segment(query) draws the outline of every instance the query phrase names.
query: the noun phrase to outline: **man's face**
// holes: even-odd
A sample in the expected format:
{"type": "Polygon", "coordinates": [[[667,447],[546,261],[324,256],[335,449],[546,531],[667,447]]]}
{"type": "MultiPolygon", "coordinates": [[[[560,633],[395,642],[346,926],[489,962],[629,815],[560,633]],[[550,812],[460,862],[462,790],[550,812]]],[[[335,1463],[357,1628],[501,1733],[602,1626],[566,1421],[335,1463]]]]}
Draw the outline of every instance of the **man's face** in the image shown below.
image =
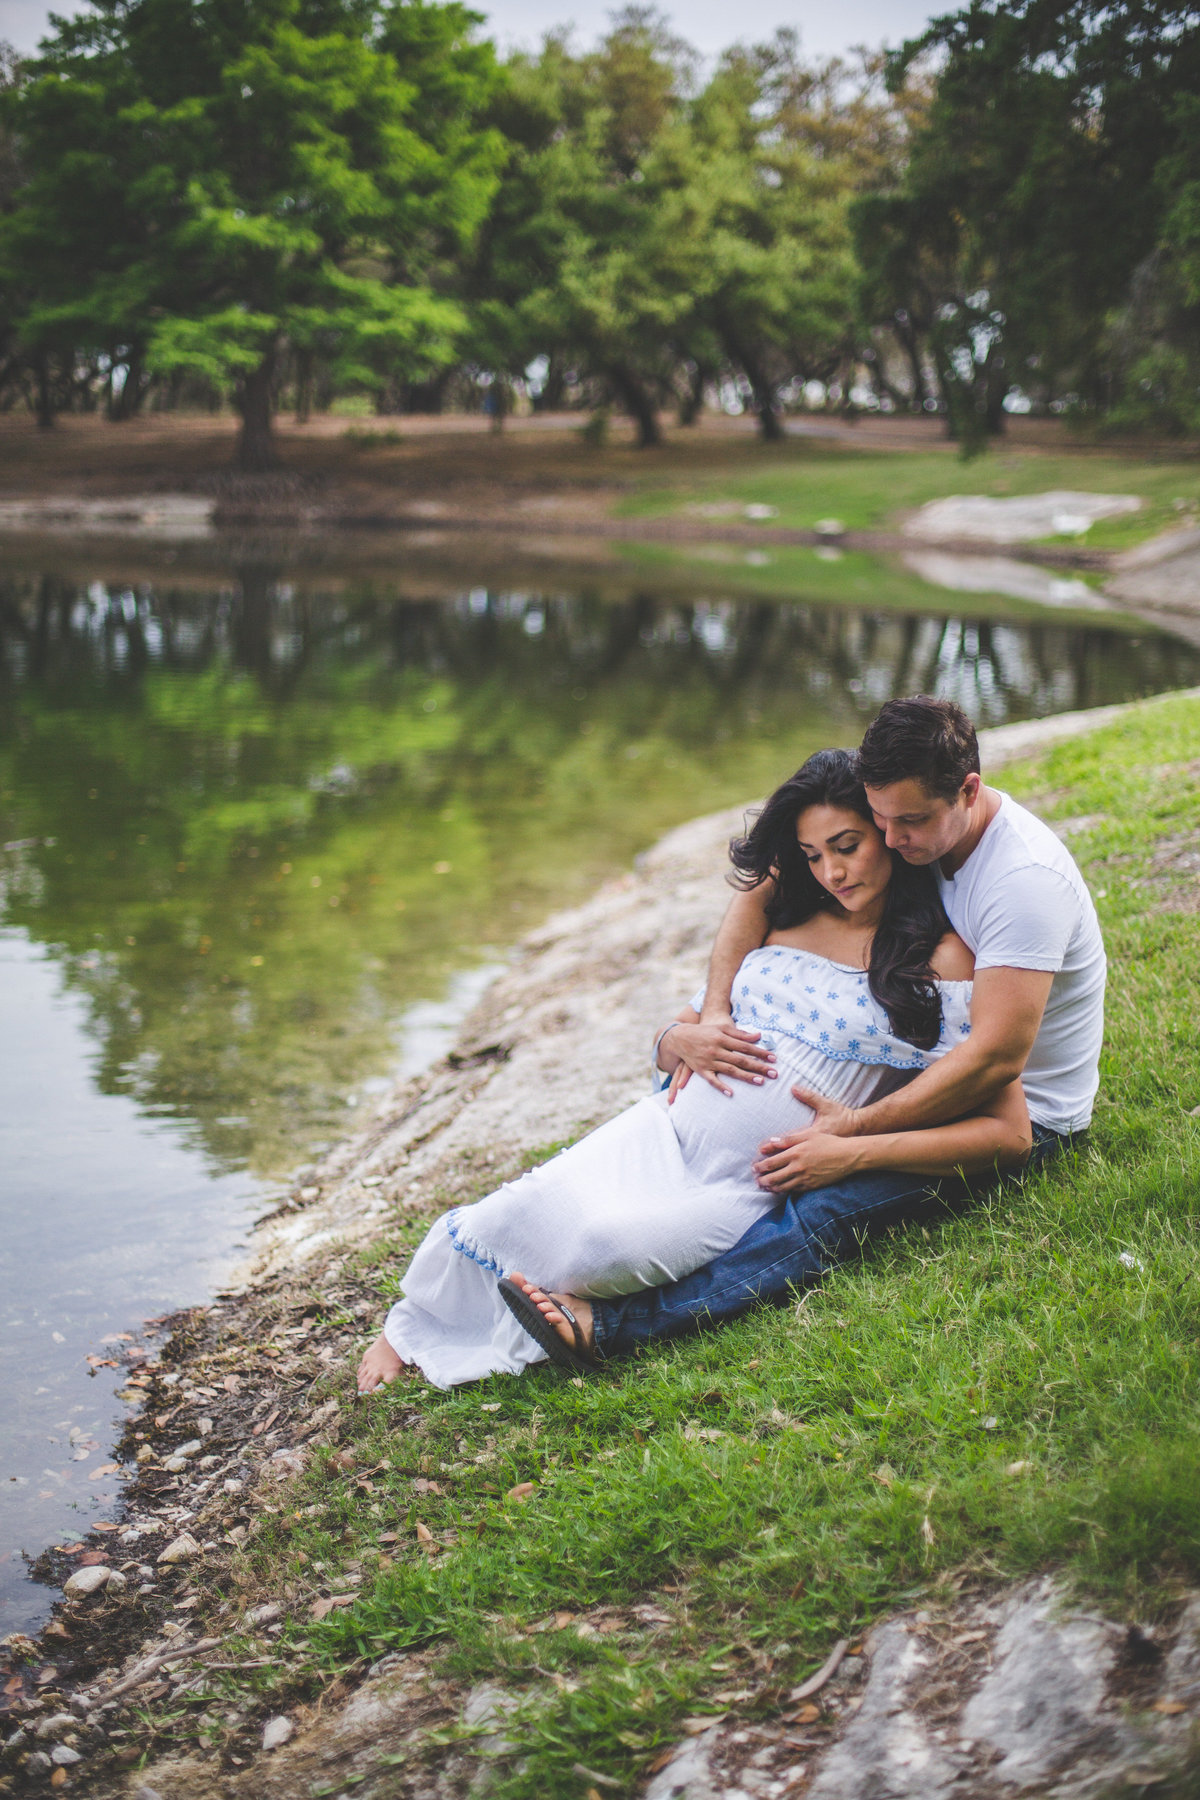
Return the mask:
{"type": "Polygon", "coordinates": [[[970,827],[972,803],[979,785],[979,777],[971,774],[953,802],[930,795],[918,780],[907,779],[876,788],[866,787],[866,793],[876,824],[885,835],[887,845],[912,865],[925,866],[951,854],[970,827]]]}

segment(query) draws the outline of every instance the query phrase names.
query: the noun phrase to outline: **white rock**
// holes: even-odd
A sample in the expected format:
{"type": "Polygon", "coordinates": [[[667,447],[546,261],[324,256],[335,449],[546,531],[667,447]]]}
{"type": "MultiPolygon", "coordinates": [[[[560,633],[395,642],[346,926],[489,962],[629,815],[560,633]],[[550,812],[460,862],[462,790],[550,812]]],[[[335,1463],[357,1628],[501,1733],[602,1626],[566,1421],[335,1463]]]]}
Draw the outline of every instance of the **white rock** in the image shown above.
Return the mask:
{"type": "Polygon", "coordinates": [[[283,1609],[279,1603],[264,1603],[251,1608],[246,1615],[246,1623],[253,1625],[263,1625],[268,1624],[281,1617],[283,1609]]]}
{"type": "Polygon", "coordinates": [[[293,1721],[285,1715],[279,1715],[269,1720],[264,1727],[263,1732],[262,1744],[264,1751],[271,1751],[282,1746],[293,1736],[295,1729],[293,1721]]]}
{"type": "Polygon", "coordinates": [[[79,1569],[73,1573],[64,1585],[64,1593],[71,1598],[81,1598],[92,1594],[107,1585],[114,1573],[110,1568],[104,1565],[91,1565],[79,1569]]]}
{"type": "Polygon", "coordinates": [[[58,1713],[42,1721],[37,1725],[36,1732],[37,1737],[42,1740],[61,1736],[68,1731],[76,1729],[79,1721],[70,1713],[58,1713]]]}
{"type": "Polygon", "coordinates": [[[168,1473],[183,1473],[188,1467],[187,1461],[182,1455],[176,1454],[170,1457],[164,1462],[163,1467],[168,1473]]]}
{"type": "Polygon", "coordinates": [[[64,1744],[58,1744],[50,1753],[51,1763],[60,1766],[69,1766],[81,1762],[83,1758],[79,1752],[64,1744]]]}
{"type": "Polygon", "coordinates": [[[113,1593],[123,1590],[127,1587],[128,1583],[126,1575],[120,1571],[112,1571],[106,1586],[106,1591],[113,1593]]]}
{"type": "Polygon", "coordinates": [[[184,1531],[161,1552],[157,1559],[158,1565],[178,1563],[199,1556],[202,1548],[190,1533],[184,1531]]]}
{"type": "Polygon", "coordinates": [[[174,1453],[177,1457],[189,1458],[197,1454],[202,1448],[201,1438],[197,1438],[189,1441],[178,1447],[174,1453]]]}

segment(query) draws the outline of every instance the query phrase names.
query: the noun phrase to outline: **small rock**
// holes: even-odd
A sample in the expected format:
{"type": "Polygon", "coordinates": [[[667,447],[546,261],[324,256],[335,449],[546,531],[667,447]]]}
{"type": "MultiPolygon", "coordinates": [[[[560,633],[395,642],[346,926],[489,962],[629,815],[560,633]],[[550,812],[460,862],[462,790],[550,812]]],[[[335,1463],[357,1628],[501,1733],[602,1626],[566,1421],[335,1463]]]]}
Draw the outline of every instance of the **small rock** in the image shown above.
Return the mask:
{"type": "Polygon", "coordinates": [[[162,1800],[160,1792],[145,1784],[141,1784],[134,1792],[132,1800],[162,1800]]]}
{"type": "Polygon", "coordinates": [[[92,1594],[105,1586],[113,1576],[113,1569],[101,1564],[80,1568],[64,1584],[64,1594],[70,1598],[81,1598],[92,1594]]]}
{"type": "Polygon", "coordinates": [[[143,1444],[137,1449],[136,1460],[139,1464],[144,1464],[153,1460],[154,1453],[151,1447],[147,1444],[143,1444]]]}
{"type": "Polygon", "coordinates": [[[263,1730],[262,1745],[264,1751],[273,1751],[289,1741],[295,1730],[294,1722],[285,1715],[280,1715],[268,1720],[263,1730]]]}
{"type": "Polygon", "coordinates": [[[127,1576],[119,1571],[112,1571],[105,1590],[109,1593],[116,1593],[125,1589],[128,1584],[127,1576]]]}
{"type": "Polygon", "coordinates": [[[72,1712],[77,1718],[86,1720],[92,1708],[91,1702],[82,1695],[76,1694],[69,1699],[68,1704],[72,1712]]]}
{"type": "MultiPolygon", "coordinates": [[[[197,1454],[202,1448],[202,1442],[200,1438],[196,1438],[178,1446],[174,1454],[180,1457],[189,1458],[197,1454]]],[[[201,1429],[205,1421],[200,1421],[201,1429]]],[[[211,1420],[209,1424],[211,1430],[211,1420]]]]}
{"type": "Polygon", "coordinates": [[[9,1752],[14,1754],[24,1748],[28,1741],[27,1733],[19,1728],[5,1741],[5,1749],[9,1752]]]}
{"type": "Polygon", "coordinates": [[[282,1613],[282,1606],[276,1603],[264,1603],[251,1608],[246,1615],[246,1623],[253,1625],[266,1625],[278,1619],[282,1613]]]}
{"type": "Polygon", "coordinates": [[[42,1751],[33,1751],[25,1758],[24,1767],[26,1773],[31,1779],[51,1773],[54,1766],[49,1755],[42,1751]]]}
{"type": "Polygon", "coordinates": [[[221,1460],[220,1456],[213,1454],[209,1454],[200,1458],[197,1466],[202,1469],[210,1469],[219,1464],[221,1460]]]}
{"type": "Polygon", "coordinates": [[[196,1557],[201,1554],[201,1547],[191,1534],[185,1531],[181,1534],[161,1552],[157,1559],[159,1565],[176,1563],[196,1557]]]}
{"type": "Polygon", "coordinates": [[[82,1754],[65,1744],[57,1744],[50,1754],[50,1759],[53,1764],[62,1767],[73,1765],[83,1761],[82,1754]]]}
{"type": "Polygon", "coordinates": [[[40,1722],[36,1729],[36,1736],[42,1740],[58,1737],[76,1728],[77,1720],[73,1715],[66,1713],[58,1713],[40,1722]]]}
{"type": "Polygon", "coordinates": [[[184,1472],[187,1468],[187,1461],[182,1455],[176,1454],[168,1458],[162,1465],[167,1472],[178,1474],[184,1472]]]}
{"type": "Polygon", "coordinates": [[[306,1201],[314,1200],[319,1197],[320,1191],[319,1187],[310,1186],[299,1190],[299,1198],[306,1201]]]}

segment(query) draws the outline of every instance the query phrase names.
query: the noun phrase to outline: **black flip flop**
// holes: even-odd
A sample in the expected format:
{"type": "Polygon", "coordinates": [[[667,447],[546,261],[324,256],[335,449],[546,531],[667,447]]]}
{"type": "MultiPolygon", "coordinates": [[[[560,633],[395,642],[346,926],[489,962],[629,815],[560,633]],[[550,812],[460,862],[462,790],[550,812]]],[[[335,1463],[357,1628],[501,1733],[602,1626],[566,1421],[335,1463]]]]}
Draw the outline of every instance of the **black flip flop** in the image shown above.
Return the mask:
{"type": "Polygon", "coordinates": [[[506,1276],[498,1281],[499,1293],[522,1327],[547,1354],[550,1360],[558,1366],[579,1373],[594,1372],[600,1365],[598,1359],[588,1350],[582,1329],[567,1305],[557,1299],[554,1304],[573,1329],[575,1348],[568,1346],[530,1297],[506,1276]]]}

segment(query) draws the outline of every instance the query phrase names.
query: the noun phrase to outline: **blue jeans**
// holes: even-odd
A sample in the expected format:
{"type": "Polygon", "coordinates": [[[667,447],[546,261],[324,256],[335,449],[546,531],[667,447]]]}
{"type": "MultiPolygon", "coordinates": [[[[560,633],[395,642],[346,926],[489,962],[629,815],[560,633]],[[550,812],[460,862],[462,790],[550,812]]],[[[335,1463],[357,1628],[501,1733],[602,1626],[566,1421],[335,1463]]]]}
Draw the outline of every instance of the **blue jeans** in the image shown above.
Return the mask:
{"type": "MultiPolygon", "coordinates": [[[[755,1223],[729,1251],[680,1280],[615,1298],[591,1301],[597,1355],[606,1358],[628,1353],[653,1340],[716,1326],[739,1316],[757,1304],[784,1304],[794,1289],[819,1280],[831,1267],[860,1253],[865,1236],[910,1219],[931,1206],[969,1199],[972,1190],[965,1182],[883,1171],[854,1177],[819,1190],[789,1196],[755,1223]]],[[[1025,1172],[1037,1168],[1073,1140],[1034,1124],[1034,1146],[1025,1172]]]]}

